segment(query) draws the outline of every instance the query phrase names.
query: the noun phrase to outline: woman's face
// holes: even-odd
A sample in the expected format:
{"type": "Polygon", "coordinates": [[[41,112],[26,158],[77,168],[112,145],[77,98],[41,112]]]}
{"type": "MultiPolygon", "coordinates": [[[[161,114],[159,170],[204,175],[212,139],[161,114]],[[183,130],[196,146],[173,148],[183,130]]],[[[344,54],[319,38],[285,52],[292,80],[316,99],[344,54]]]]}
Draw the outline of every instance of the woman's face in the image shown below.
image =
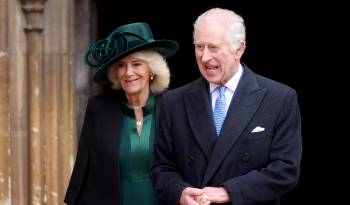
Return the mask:
{"type": "Polygon", "coordinates": [[[140,94],[144,92],[149,92],[150,86],[149,87],[150,81],[150,73],[151,75],[150,69],[148,65],[145,61],[135,57],[132,54],[125,57],[119,61],[115,63],[111,69],[114,69],[114,74],[120,83],[121,87],[125,92],[127,94],[140,94]]]}

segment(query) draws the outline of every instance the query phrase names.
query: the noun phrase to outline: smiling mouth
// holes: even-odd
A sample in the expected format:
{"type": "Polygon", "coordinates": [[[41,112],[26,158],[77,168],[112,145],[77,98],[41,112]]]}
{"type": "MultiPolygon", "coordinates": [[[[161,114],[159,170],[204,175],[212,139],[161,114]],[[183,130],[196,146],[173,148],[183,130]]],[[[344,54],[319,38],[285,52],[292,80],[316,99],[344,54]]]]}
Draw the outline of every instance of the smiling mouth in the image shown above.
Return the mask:
{"type": "Polygon", "coordinates": [[[124,82],[129,83],[135,82],[136,81],[140,79],[138,78],[136,79],[125,79],[124,82]]]}
{"type": "Polygon", "coordinates": [[[205,66],[206,71],[210,73],[218,71],[218,67],[216,66],[205,66]]]}
{"type": "Polygon", "coordinates": [[[206,65],[204,66],[206,70],[217,70],[218,68],[218,66],[212,66],[206,65]]]}

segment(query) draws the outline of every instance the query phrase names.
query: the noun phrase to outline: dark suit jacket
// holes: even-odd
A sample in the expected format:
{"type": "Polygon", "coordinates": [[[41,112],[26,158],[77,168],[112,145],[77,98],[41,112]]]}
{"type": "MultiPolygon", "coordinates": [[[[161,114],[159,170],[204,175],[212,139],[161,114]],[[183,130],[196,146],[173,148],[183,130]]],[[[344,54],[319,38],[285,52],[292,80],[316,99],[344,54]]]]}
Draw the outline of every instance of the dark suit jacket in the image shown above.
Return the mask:
{"type": "Polygon", "coordinates": [[[208,84],[205,79],[201,78],[187,85],[163,94],[160,111],[160,119],[155,147],[156,163],[151,172],[157,195],[163,204],[169,205],[178,204],[183,189],[190,186],[200,188],[207,186],[222,186],[226,188],[234,205],[263,204],[279,204],[279,197],[296,186],[298,180],[302,150],[301,137],[301,125],[297,97],[294,90],[286,86],[253,73],[247,66],[243,65],[244,72],[231,103],[219,137],[216,138],[215,129],[212,114],[208,84]],[[261,132],[251,132],[258,126],[265,129],[261,132]]]}
{"type": "MultiPolygon", "coordinates": [[[[121,99],[124,93],[118,92],[112,92],[107,94],[97,96],[90,98],[86,109],[85,118],[79,142],[75,165],[72,174],[65,198],[65,202],[69,205],[78,205],[83,198],[83,205],[116,205],[120,204],[120,190],[119,167],[119,153],[120,133],[122,116],[121,111],[121,99]]],[[[156,108],[158,103],[158,98],[156,102],[156,108]]]]}

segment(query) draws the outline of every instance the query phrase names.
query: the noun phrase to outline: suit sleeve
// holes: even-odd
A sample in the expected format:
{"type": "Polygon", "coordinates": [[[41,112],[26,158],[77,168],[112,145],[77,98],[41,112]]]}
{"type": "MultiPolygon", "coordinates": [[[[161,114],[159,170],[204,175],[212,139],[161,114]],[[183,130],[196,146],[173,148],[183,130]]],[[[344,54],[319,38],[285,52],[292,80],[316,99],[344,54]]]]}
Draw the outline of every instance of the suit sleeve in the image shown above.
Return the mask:
{"type": "Polygon", "coordinates": [[[191,185],[185,182],[180,174],[176,164],[174,151],[172,143],[171,128],[171,119],[169,116],[168,110],[165,108],[171,108],[171,105],[165,105],[164,97],[160,100],[159,119],[159,123],[157,127],[157,133],[155,141],[155,164],[152,169],[151,174],[152,181],[153,181],[157,196],[161,204],[174,205],[178,205],[180,200],[181,192],[187,187],[191,187],[191,185]]]}
{"type": "Polygon", "coordinates": [[[302,149],[301,134],[301,122],[297,98],[296,94],[294,90],[290,90],[285,96],[275,124],[274,133],[269,153],[270,162],[267,166],[260,169],[251,171],[245,175],[233,178],[223,183],[223,185],[228,191],[234,205],[262,204],[274,200],[293,188],[297,185],[299,174],[302,149]]]}
{"type": "Polygon", "coordinates": [[[84,190],[84,185],[88,174],[89,154],[89,145],[88,141],[92,132],[92,127],[90,109],[90,99],[85,113],[85,117],[80,136],[79,140],[78,149],[73,171],[70,180],[69,184],[64,201],[69,205],[75,204],[81,200],[84,190]]]}

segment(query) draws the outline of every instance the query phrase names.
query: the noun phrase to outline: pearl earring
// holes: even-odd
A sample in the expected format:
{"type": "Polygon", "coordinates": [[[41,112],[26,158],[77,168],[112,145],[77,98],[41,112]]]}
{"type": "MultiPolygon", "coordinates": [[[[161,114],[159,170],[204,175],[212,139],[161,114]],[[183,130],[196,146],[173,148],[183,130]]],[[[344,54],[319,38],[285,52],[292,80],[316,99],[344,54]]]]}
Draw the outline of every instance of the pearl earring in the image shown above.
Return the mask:
{"type": "Polygon", "coordinates": [[[151,82],[154,78],[154,76],[152,74],[150,77],[151,82]]]}

